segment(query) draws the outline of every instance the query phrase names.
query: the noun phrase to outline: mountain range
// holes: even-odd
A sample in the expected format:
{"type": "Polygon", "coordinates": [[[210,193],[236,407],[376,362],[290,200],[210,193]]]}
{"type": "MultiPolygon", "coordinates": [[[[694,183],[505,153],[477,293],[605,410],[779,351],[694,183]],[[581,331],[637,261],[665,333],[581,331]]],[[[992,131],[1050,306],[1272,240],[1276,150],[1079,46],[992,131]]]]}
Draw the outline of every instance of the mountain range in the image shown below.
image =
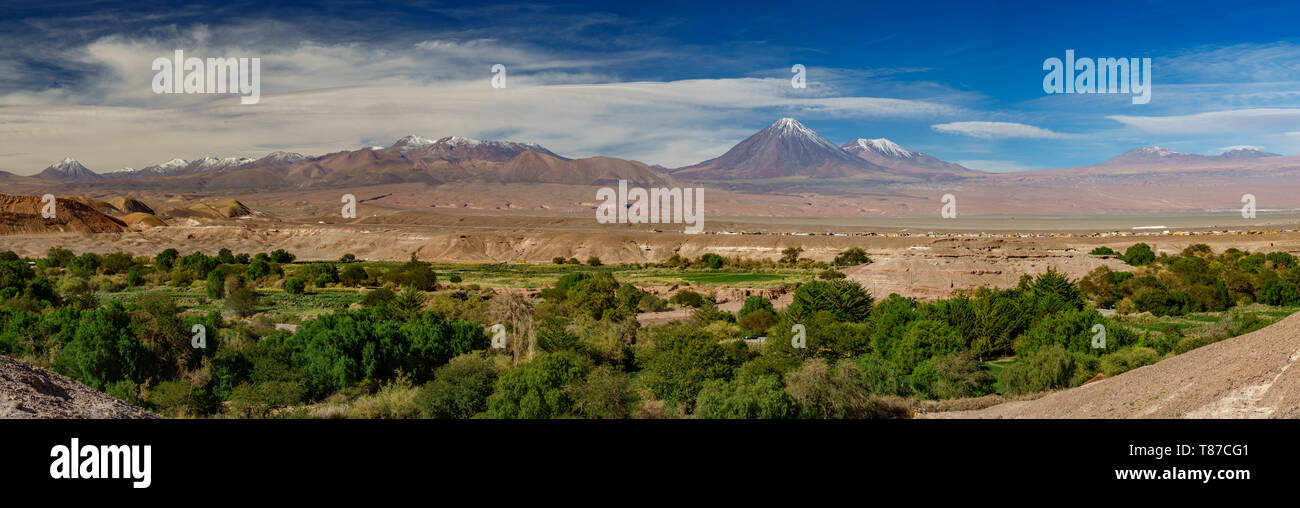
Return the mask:
{"type": "Polygon", "coordinates": [[[387,147],[369,147],[314,156],[278,151],[257,159],[242,157],[207,157],[191,161],[177,158],[137,170],[129,169],[99,174],[69,156],[29,178],[0,171],[0,181],[59,181],[85,186],[129,186],[134,189],[175,191],[260,190],[348,187],[402,183],[436,184],[465,181],[583,185],[610,185],[626,179],[631,185],[658,186],[687,182],[716,182],[722,185],[802,182],[827,188],[869,189],[881,185],[963,181],[1002,185],[1017,182],[1069,182],[1104,175],[1139,175],[1166,172],[1202,172],[1267,171],[1297,167],[1298,159],[1247,148],[1212,156],[1179,153],[1156,146],[1135,149],[1093,166],[1002,174],[986,173],[905,148],[885,138],[858,138],[839,146],[792,118],[782,118],[743,140],[716,158],[674,169],[611,157],[566,158],[538,145],[508,141],[482,141],[459,136],[430,139],[415,135],[404,136],[387,147]]]}

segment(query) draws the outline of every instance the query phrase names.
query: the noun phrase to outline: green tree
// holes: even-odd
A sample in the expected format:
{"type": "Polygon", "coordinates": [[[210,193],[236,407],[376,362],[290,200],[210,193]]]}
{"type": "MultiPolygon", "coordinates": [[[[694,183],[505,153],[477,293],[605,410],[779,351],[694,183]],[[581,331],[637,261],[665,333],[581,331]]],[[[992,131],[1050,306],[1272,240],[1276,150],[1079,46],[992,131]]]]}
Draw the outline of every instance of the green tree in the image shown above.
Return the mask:
{"type": "Polygon", "coordinates": [[[534,359],[504,373],[497,382],[494,392],[487,400],[488,407],[487,416],[491,418],[512,419],[540,419],[567,416],[573,413],[575,401],[571,393],[571,387],[585,378],[592,368],[589,360],[577,353],[568,351],[540,354],[534,359]]]}
{"type": "Polygon", "coordinates": [[[225,274],[220,270],[214,270],[209,273],[205,283],[205,291],[208,297],[214,299],[220,299],[224,297],[225,281],[225,274]]]}
{"type": "Polygon", "coordinates": [[[993,377],[985,370],[979,366],[976,356],[969,352],[960,352],[941,356],[928,360],[917,367],[912,375],[912,383],[918,393],[935,400],[981,396],[993,392],[993,377]]]}
{"type": "Polygon", "coordinates": [[[347,264],[339,274],[339,281],[345,285],[351,287],[356,287],[366,282],[369,278],[368,274],[365,268],[359,264],[347,264]]]}
{"type": "Polygon", "coordinates": [[[647,354],[642,380],[658,398],[673,403],[685,405],[689,411],[704,383],[713,379],[728,379],[734,366],[729,363],[727,353],[714,337],[700,329],[681,326],[662,328],[653,340],[653,346],[647,354]]]}
{"type": "Polygon", "coordinates": [[[575,412],[587,418],[598,419],[617,419],[628,418],[632,413],[639,399],[636,392],[632,387],[630,379],[626,373],[606,365],[601,365],[592,370],[584,379],[572,385],[569,389],[571,395],[574,399],[575,412]]]}
{"type": "Polygon", "coordinates": [[[256,313],[259,299],[256,291],[248,288],[240,288],[227,295],[225,302],[226,308],[241,318],[246,318],[256,313]]]}
{"type": "Polygon", "coordinates": [[[1080,353],[1068,351],[1057,343],[1026,355],[1018,356],[1017,361],[1005,367],[1001,372],[1000,379],[1004,386],[1004,393],[1008,395],[1017,395],[1078,386],[1095,375],[1098,362],[1096,358],[1080,353]]]}
{"type": "Polygon", "coordinates": [[[873,299],[867,291],[857,282],[845,280],[836,280],[832,281],[814,281],[802,285],[796,290],[791,303],[785,311],[797,321],[807,320],[814,312],[827,311],[833,314],[838,321],[859,322],[866,320],[871,311],[873,299]]]}
{"type": "Polygon", "coordinates": [[[416,404],[424,418],[453,419],[467,419],[487,410],[487,399],[492,394],[498,378],[497,368],[491,360],[475,354],[468,354],[454,357],[448,364],[438,368],[434,374],[434,380],[422,387],[416,397],[416,404]]]}
{"type": "Polygon", "coordinates": [[[779,261],[783,263],[793,264],[797,263],[800,255],[804,250],[800,247],[789,247],[782,250],[782,256],[779,261]]]}
{"type": "Polygon", "coordinates": [[[287,293],[295,295],[300,295],[305,292],[306,282],[298,277],[293,277],[286,280],[284,284],[284,289],[287,293]]]}
{"type": "Polygon", "coordinates": [[[1145,243],[1138,243],[1129,247],[1125,252],[1122,259],[1131,266],[1142,266],[1150,263],[1155,260],[1155,254],[1150,246],[1145,243]]]}
{"type": "Polygon", "coordinates": [[[759,375],[741,371],[733,380],[714,379],[706,382],[700,391],[695,406],[695,418],[714,419],[784,419],[793,418],[798,415],[798,409],[792,397],[784,390],[778,377],[774,375],[759,375]]]}
{"type": "Polygon", "coordinates": [[[872,261],[864,250],[858,247],[854,247],[844,251],[833,260],[832,264],[836,266],[853,266],[865,264],[870,264],[872,261]]]}
{"type": "Polygon", "coordinates": [[[700,258],[700,263],[709,268],[715,270],[721,268],[724,263],[723,257],[714,253],[705,253],[700,258]]]}
{"type": "Polygon", "coordinates": [[[170,271],[174,265],[180,253],[175,249],[169,248],[159,253],[155,258],[155,266],[162,271],[170,271]]]}

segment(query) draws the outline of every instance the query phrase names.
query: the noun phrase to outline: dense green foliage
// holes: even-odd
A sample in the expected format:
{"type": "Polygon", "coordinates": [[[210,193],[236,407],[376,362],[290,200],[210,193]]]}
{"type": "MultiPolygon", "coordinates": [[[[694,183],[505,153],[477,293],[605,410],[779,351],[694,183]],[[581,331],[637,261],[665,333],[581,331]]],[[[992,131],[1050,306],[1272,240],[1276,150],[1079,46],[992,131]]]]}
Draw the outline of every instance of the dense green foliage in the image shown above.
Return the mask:
{"type": "MultiPolygon", "coordinates": [[[[1252,302],[1288,307],[1300,305],[1300,267],[1289,253],[1253,254],[1233,249],[1217,255],[1200,245],[1170,257],[1137,245],[1124,253],[1133,271],[1096,270],[1077,282],[1052,269],[1005,289],[984,288],[929,302],[891,295],[877,301],[860,284],[839,276],[788,286],[790,305],[780,310],[766,292],[746,297],[734,315],[724,309],[732,295],[706,287],[676,288],[665,300],[614,276],[614,270],[557,257],[556,279],[533,296],[479,289],[474,283],[439,288],[433,265],[413,259],[405,263],[301,262],[285,251],[257,254],[164,252],[152,258],[74,253],[58,247],[37,260],[0,252],[0,353],[21,357],[127,401],[171,416],[424,418],[906,418],[918,399],[953,399],[999,393],[1014,395],[1076,386],[1100,374],[1117,375],[1226,337],[1259,329],[1277,314],[1228,310],[1252,302]],[[1220,312],[1225,317],[1216,334],[1184,333],[1185,323],[1136,324],[1126,316],[1180,316],[1196,312],[1220,312]],[[637,314],[667,309],[685,309],[668,324],[642,324],[637,314]],[[491,348],[488,329],[497,323],[507,330],[505,350],[491,348]],[[207,329],[207,348],[191,347],[191,328],[200,323],[207,329]],[[1117,308],[1121,317],[1105,317],[1097,308],[1117,308]]],[[[706,253],[695,260],[669,259],[696,274],[714,274],[749,262],[706,253]]],[[[779,264],[809,266],[804,278],[817,273],[793,246],[779,264]]],[[[870,262],[862,250],[843,252],[835,264],[870,262]]],[[[464,271],[453,267],[447,280],[462,280],[464,271]]]]}

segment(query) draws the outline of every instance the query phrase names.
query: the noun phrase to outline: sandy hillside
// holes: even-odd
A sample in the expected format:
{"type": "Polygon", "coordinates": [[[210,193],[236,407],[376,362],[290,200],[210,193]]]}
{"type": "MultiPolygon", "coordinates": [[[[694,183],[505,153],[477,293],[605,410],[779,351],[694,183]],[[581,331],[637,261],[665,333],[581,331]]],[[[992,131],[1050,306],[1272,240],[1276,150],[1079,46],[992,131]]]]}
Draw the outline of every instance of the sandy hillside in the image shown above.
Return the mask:
{"type": "Polygon", "coordinates": [[[100,419],[133,419],[160,418],[156,414],[137,408],[61,375],[55,374],[0,354],[0,419],[58,419],[77,418],[100,419]]]}
{"type": "Polygon", "coordinates": [[[1296,314],[1262,330],[1209,345],[1114,377],[1056,393],[1032,401],[1010,402],[979,410],[931,414],[937,418],[1300,418],[1300,368],[1293,368],[1300,359],[1300,314],[1296,314]]]}

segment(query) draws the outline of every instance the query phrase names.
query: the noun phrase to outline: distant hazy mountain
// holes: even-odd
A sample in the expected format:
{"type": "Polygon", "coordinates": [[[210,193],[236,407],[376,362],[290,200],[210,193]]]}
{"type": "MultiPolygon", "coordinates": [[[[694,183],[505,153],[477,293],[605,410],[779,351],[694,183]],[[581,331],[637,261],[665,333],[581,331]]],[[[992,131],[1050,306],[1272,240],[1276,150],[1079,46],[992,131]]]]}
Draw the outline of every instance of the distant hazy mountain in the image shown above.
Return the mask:
{"type": "Polygon", "coordinates": [[[954,163],[947,162],[927,154],[908,150],[885,138],[871,139],[859,138],[843,145],[842,150],[876,165],[892,169],[897,172],[920,175],[929,175],[940,173],[959,175],[972,175],[982,173],[954,163]]]}
{"type": "MultiPolygon", "coordinates": [[[[371,147],[311,157],[285,152],[275,152],[259,159],[207,157],[192,161],[177,158],[141,169],[113,172],[107,184],[128,179],[134,189],[177,190],[238,190],[253,191],[294,188],[366,186],[399,183],[418,183],[435,184],[465,180],[518,183],[552,183],[582,185],[616,185],[619,179],[635,185],[663,185],[674,180],[644,163],[608,157],[595,157],[573,160],[558,155],[540,145],[503,141],[481,141],[455,135],[435,140],[409,134],[387,147],[371,147]]],[[[70,160],[47,169],[40,177],[48,179],[87,180],[78,164],[70,160]]]]}
{"type": "Polygon", "coordinates": [[[736,145],[720,157],[672,171],[674,176],[700,180],[764,179],[790,177],[836,178],[887,173],[886,168],[849,153],[792,118],[782,118],[736,145]]]}
{"type": "Polygon", "coordinates": [[[1270,157],[1277,157],[1281,155],[1252,149],[1235,149],[1215,156],[1181,153],[1157,146],[1149,146],[1132,150],[1116,156],[1106,161],[1103,165],[1144,165],[1180,163],[1210,162],[1228,160],[1247,160],[1270,157]]]}
{"type": "Polygon", "coordinates": [[[86,167],[76,160],[69,157],[46,168],[35,176],[39,178],[57,180],[92,180],[101,178],[101,175],[97,174],[86,167]]]}

